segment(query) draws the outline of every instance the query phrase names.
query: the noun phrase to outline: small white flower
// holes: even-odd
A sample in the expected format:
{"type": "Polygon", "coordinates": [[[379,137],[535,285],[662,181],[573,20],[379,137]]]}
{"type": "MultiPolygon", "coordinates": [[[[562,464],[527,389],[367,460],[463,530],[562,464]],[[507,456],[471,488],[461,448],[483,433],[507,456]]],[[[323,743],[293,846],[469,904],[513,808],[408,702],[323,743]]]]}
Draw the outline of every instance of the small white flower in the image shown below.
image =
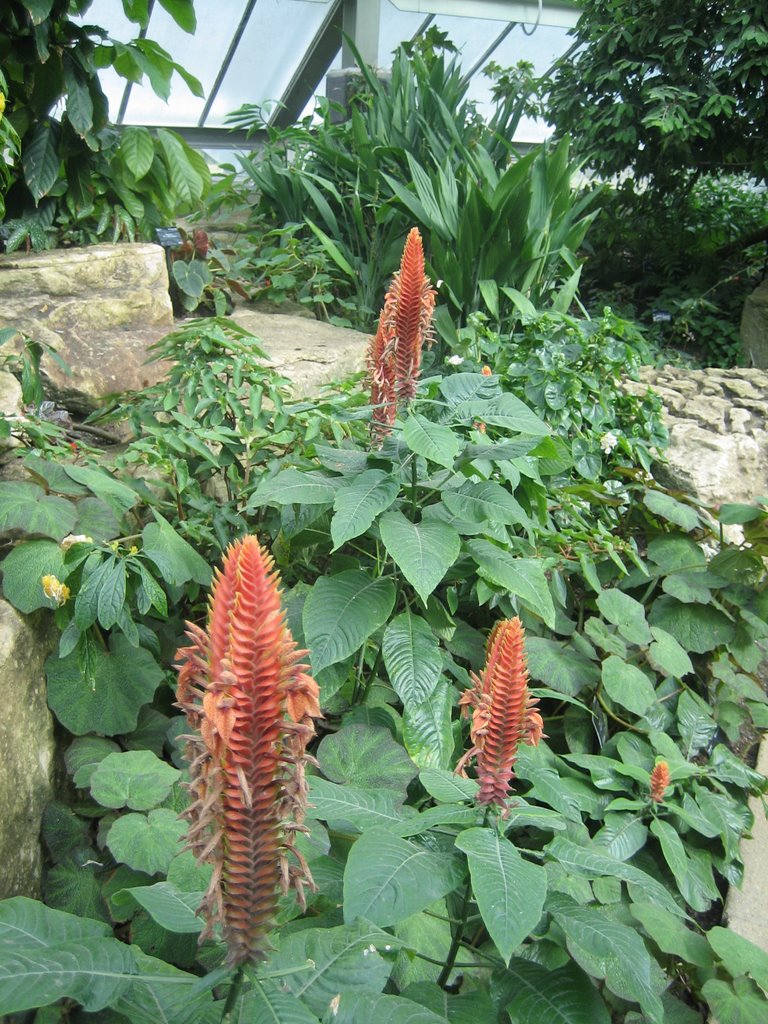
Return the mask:
{"type": "Polygon", "coordinates": [[[367,957],[369,955],[369,951],[367,948],[362,951],[362,955],[365,957],[367,957]]]}
{"type": "Polygon", "coordinates": [[[602,436],[600,440],[600,447],[604,454],[609,455],[618,444],[618,439],[615,434],[609,431],[602,436]]]}
{"type": "Polygon", "coordinates": [[[464,361],[464,358],[457,354],[453,354],[455,355],[450,356],[447,361],[450,365],[457,366],[461,365],[464,361]]]}

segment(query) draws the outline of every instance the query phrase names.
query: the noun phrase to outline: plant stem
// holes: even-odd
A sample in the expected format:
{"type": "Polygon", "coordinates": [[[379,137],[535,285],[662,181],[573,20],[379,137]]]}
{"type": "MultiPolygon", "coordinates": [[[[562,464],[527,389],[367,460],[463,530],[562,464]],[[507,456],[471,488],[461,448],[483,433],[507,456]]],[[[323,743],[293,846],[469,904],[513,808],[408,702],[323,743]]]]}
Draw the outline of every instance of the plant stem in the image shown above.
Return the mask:
{"type": "Polygon", "coordinates": [[[461,909],[459,916],[459,921],[453,934],[452,940],[447,957],[437,981],[438,986],[445,988],[451,973],[456,963],[456,957],[461,944],[462,936],[467,921],[470,902],[471,884],[471,878],[468,878],[465,886],[461,909]]]}
{"type": "Polygon", "coordinates": [[[411,521],[415,523],[417,514],[417,459],[414,454],[412,461],[411,468],[411,521]]]}
{"type": "Polygon", "coordinates": [[[244,966],[242,963],[236,970],[231,984],[228,993],[222,1013],[221,1024],[230,1024],[237,1000],[241,990],[244,978],[244,966]]]}

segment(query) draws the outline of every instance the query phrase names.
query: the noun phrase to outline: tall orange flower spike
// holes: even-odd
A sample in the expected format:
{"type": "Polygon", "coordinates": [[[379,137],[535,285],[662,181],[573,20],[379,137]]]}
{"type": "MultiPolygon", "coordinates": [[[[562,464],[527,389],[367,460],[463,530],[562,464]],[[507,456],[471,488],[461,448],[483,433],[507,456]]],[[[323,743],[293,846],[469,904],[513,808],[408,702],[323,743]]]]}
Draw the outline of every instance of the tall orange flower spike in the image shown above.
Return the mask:
{"type": "Polygon", "coordinates": [[[381,313],[377,333],[369,347],[368,364],[372,404],[374,408],[372,434],[380,438],[389,433],[395,417],[397,405],[411,401],[415,395],[420,370],[423,345],[432,345],[431,323],[435,304],[435,292],[426,276],[422,241],[418,229],[413,227],[408,234],[399,271],[394,276],[381,313]]]}
{"type": "Polygon", "coordinates": [[[200,862],[213,863],[213,879],[198,911],[205,920],[201,941],[221,926],[230,966],[263,960],[269,948],[268,936],[274,921],[279,893],[294,888],[301,906],[305,905],[304,887],[315,888],[307,865],[294,843],[297,830],[302,832],[307,793],[304,770],[309,757],[305,747],[314,734],[313,718],[320,717],[318,686],[299,661],[307,653],[296,649],[281,609],[278,575],[271,557],[252,535],[232,544],[225,554],[222,569],[216,573],[210,599],[207,632],[188,622],[190,645],[179,650],[178,706],[185,712],[194,734],[187,737],[193,802],[183,815],[189,820],[188,843],[200,862]]]}
{"type": "Polygon", "coordinates": [[[665,792],[670,784],[671,778],[668,763],[662,760],[657,762],[652,770],[650,777],[650,799],[654,802],[659,803],[663,802],[665,792]]]}
{"type": "Polygon", "coordinates": [[[495,804],[504,809],[514,774],[513,768],[521,741],[536,746],[544,735],[542,718],[536,707],[538,699],[530,695],[524,649],[524,631],[519,618],[497,622],[488,638],[485,665],[480,675],[472,673],[473,687],[466,689],[458,702],[465,716],[472,707],[470,735],[473,746],[461,759],[455,770],[463,775],[466,764],[476,757],[479,786],[478,803],[495,804]]]}

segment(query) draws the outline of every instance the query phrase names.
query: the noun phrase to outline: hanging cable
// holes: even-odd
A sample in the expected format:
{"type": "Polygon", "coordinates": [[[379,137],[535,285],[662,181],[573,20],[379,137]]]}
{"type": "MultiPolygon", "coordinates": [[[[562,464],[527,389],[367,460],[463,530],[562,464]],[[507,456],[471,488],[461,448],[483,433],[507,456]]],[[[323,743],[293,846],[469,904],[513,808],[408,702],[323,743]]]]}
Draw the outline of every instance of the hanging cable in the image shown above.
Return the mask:
{"type": "Polygon", "coordinates": [[[521,23],[522,32],[527,36],[531,37],[539,26],[541,20],[543,9],[543,0],[538,0],[538,10],[536,20],[529,32],[526,28],[525,24],[521,23]]]}

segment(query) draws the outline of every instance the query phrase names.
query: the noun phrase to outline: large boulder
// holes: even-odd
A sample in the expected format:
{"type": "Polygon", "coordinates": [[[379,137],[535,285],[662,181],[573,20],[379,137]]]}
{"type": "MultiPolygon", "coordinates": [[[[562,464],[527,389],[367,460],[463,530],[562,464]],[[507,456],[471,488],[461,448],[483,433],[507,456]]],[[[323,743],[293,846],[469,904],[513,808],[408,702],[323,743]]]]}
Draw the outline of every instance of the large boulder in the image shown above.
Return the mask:
{"type": "Polygon", "coordinates": [[[234,312],[233,319],[259,339],[273,366],[293,382],[296,396],[305,397],[317,395],[323,384],[342,379],[363,370],[369,337],[360,332],[295,315],[274,315],[242,307],[234,312]]]}
{"type": "Polygon", "coordinates": [[[43,809],[52,797],[54,758],[53,722],[47,706],[44,661],[55,643],[51,616],[42,613],[26,619],[4,600],[0,599],[0,809],[0,900],[16,895],[38,896],[40,887],[42,859],[39,836],[43,809]]]}
{"type": "Polygon", "coordinates": [[[764,369],[768,369],[768,279],[766,279],[747,297],[743,309],[740,330],[742,353],[746,362],[755,367],[764,369]]]}
{"type": "Polygon", "coordinates": [[[164,251],[160,246],[148,244],[123,244],[0,256],[0,326],[9,326],[56,351],[67,366],[48,355],[41,361],[49,398],[73,411],[87,413],[98,407],[103,396],[119,390],[135,390],[157,380],[165,370],[160,364],[145,366],[148,346],[174,329],[164,251]]]}
{"type": "Polygon", "coordinates": [[[670,447],[664,452],[667,462],[655,464],[654,474],[662,483],[690,494],[709,504],[718,505],[723,502],[748,502],[768,493],[768,373],[757,369],[710,369],[689,370],[666,365],[663,369],[643,368],[642,383],[627,382],[624,387],[638,394],[645,393],[649,383],[664,403],[664,421],[670,433],[670,447]]]}

